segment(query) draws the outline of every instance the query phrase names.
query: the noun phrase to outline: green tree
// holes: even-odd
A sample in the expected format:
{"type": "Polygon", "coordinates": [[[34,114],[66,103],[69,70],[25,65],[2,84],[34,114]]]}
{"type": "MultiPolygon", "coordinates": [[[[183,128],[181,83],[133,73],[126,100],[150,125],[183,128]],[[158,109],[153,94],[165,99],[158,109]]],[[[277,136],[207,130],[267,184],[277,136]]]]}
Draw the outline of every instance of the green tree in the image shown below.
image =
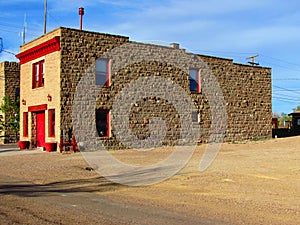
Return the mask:
{"type": "Polygon", "coordinates": [[[299,105],[295,108],[293,108],[293,110],[294,112],[300,110],[300,105],[299,105]]]}
{"type": "Polygon", "coordinates": [[[282,112],[278,118],[279,126],[280,127],[286,127],[286,122],[290,123],[292,119],[292,117],[287,114],[283,112],[282,112]]]}
{"type": "Polygon", "coordinates": [[[7,96],[5,96],[1,105],[0,106],[0,110],[4,115],[4,117],[1,117],[0,120],[0,128],[7,134],[14,134],[17,141],[19,129],[19,122],[20,104],[19,97],[14,101],[13,101],[7,96]]]}

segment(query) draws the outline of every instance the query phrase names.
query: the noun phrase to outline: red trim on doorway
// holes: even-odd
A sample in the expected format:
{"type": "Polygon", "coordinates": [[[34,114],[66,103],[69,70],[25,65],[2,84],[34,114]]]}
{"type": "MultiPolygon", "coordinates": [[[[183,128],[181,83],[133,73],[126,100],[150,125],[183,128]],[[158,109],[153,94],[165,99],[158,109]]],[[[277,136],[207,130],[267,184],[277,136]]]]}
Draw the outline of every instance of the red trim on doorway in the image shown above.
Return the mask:
{"type": "Polygon", "coordinates": [[[18,54],[15,56],[20,60],[20,64],[23,64],[33,60],[51,53],[60,50],[60,37],[58,36],[55,37],[47,41],[36,46],[18,54]]]}
{"type": "Polygon", "coordinates": [[[28,137],[28,112],[24,112],[23,115],[23,135],[24,137],[28,137]]]}
{"type": "Polygon", "coordinates": [[[41,104],[43,105],[29,106],[28,108],[28,112],[32,112],[43,111],[47,110],[47,104],[41,104]]]}
{"type": "Polygon", "coordinates": [[[48,130],[49,128],[48,133],[49,137],[55,137],[55,109],[49,109],[48,112],[48,130]]]}
{"type": "Polygon", "coordinates": [[[111,131],[110,118],[110,111],[108,111],[107,114],[107,133],[106,137],[108,137],[108,139],[111,135],[111,131]]]}

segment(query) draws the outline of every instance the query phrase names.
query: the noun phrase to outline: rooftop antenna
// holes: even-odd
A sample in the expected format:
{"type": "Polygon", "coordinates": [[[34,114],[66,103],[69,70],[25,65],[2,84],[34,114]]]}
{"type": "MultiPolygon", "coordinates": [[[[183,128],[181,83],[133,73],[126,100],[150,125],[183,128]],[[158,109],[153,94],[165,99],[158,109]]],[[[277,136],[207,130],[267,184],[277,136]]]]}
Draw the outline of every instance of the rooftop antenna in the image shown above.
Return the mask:
{"type": "Polygon", "coordinates": [[[246,60],[250,60],[251,58],[251,61],[248,61],[249,64],[253,66],[257,66],[260,64],[255,62],[255,58],[259,56],[259,54],[257,54],[246,58],[246,60]]]}
{"type": "Polygon", "coordinates": [[[44,34],[46,34],[46,30],[47,16],[47,0],[44,0],[44,34]]]}
{"type": "Polygon", "coordinates": [[[23,32],[21,32],[22,34],[22,43],[25,44],[25,40],[26,30],[26,12],[24,15],[24,23],[23,32]]]}
{"type": "Polygon", "coordinates": [[[1,36],[0,39],[0,54],[3,50],[3,42],[1,36]]]}

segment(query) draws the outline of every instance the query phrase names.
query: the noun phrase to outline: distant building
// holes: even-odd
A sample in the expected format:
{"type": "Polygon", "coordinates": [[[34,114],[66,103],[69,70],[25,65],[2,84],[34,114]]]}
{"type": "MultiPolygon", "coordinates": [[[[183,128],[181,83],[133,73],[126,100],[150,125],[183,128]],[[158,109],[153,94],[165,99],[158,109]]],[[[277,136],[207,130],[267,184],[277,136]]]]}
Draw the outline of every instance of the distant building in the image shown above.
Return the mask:
{"type": "MultiPolygon", "coordinates": [[[[4,97],[5,96],[9,97],[12,101],[15,101],[18,96],[19,98],[20,92],[20,70],[19,63],[5,61],[0,63],[0,101],[2,105],[3,96],[4,97]]],[[[2,129],[0,133],[1,138],[0,139],[0,143],[4,143],[14,141],[18,141],[16,140],[15,139],[15,133],[11,131],[5,132],[2,129]]],[[[1,116],[3,120],[7,119],[9,115],[5,115],[1,112],[0,116],[1,116]]]]}
{"type": "MultiPolygon", "coordinates": [[[[113,74],[110,73],[112,63],[109,58],[103,58],[103,54],[131,42],[128,37],[60,27],[22,46],[17,56],[20,60],[21,70],[21,96],[20,117],[21,121],[20,136],[21,141],[29,141],[33,147],[43,147],[48,143],[57,142],[59,147],[62,142],[71,141],[73,132],[72,119],[73,115],[77,113],[72,111],[75,90],[79,82],[88,68],[98,63],[100,68],[94,68],[95,72],[94,84],[104,76],[107,81],[96,102],[94,115],[90,118],[95,125],[95,133],[106,145],[116,148],[123,148],[122,144],[115,136],[116,132],[111,125],[113,100],[126,84],[140,77],[157,76],[167,78],[181,87],[188,93],[194,104],[197,111],[193,121],[200,124],[201,133],[200,134],[199,143],[206,143],[209,138],[211,121],[211,111],[207,97],[201,90],[210,80],[204,80],[198,68],[190,68],[190,74],[183,71],[167,63],[157,62],[142,62],[130,65],[113,74]]],[[[234,63],[231,59],[227,59],[202,55],[194,55],[205,62],[217,80],[222,90],[226,106],[227,118],[225,141],[229,142],[271,137],[272,124],[271,89],[271,69],[234,63]]],[[[166,123],[167,129],[163,144],[169,144],[176,143],[181,129],[180,120],[173,106],[163,99],[146,98],[133,107],[130,120],[130,129],[140,140],[149,137],[149,120],[153,117],[162,117],[166,123]]],[[[160,51],[167,51],[171,58],[177,58],[179,52],[185,52],[176,45],[168,47],[136,43],[160,51]]],[[[135,52],[122,52],[122,58],[130,57],[135,52]]]]}
{"type": "Polygon", "coordinates": [[[291,128],[294,134],[300,135],[300,110],[297,110],[292,113],[288,114],[290,116],[292,116],[291,128]]]}

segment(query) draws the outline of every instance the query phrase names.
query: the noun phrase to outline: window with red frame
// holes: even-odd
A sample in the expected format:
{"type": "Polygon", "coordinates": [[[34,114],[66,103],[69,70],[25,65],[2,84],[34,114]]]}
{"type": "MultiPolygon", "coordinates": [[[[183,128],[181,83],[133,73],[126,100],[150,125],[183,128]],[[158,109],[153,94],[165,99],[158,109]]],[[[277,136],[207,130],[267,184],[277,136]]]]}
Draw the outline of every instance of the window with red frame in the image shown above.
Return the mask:
{"type": "Polygon", "coordinates": [[[32,75],[32,86],[33,90],[35,88],[43,87],[44,85],[44,60],[38,62],[33,64],[32,75]]]}
{"type": "Polygon", "coordinates": [[[110,112],[107,110],[103,110],[99,109],[97,110],[96,111],[96,126],[97,132],[99,137],[110,137],[110,112]]]}
{"type": "Polygon", "coordinates": [[[28,112],[24,112],[23,115],[23,135],[24,137],[28,137],[28,112]]]}
{"type": "Polygon", "coordinates": [[[200,70],[198,69],[190,69],[189,73],[190,81],[190,91],[200,93],[201,91],[201,83],[200,70]]]}
{"type": "Polygon", "coordinates": [[[96,85],[110,86],[110,63],[109,59],[97,59],[96,62],[96,85]]]}
{"type": "Polygon", "coordinates": [[[48,114],[48,119],[49,121],[48,120],[49,130],[49,137],[55,137],[55,109],[49,109],[48,114]]]}

